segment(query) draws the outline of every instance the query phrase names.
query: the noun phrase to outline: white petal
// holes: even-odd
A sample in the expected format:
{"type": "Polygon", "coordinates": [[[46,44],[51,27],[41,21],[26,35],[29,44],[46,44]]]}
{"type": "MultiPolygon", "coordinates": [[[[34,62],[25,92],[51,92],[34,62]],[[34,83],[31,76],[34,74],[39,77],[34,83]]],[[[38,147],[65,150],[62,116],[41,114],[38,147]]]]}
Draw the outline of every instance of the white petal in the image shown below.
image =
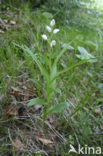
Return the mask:
{"type": "Polygon", "coordinates": [[[52,40],[52,42],[50,44],[51,47],[56,45],[56,41],[54,40],[52,40]]]}
{"type": "Polygon", "coordinates": [[[47,36],[44,34],[43,33],[42,38],[45,40],[47,40],[47,36]]]}
{"type": "Polygon", "coordinates": [[[55,20],[53,18],[50,23],[50,26],[54,26],[55,24],[55,20]]]}
{"type": "Polygon", "coordinates": [[[53,32],[55,34],[59,32],[61,30],[57,29],[54,29],[53,32]]]}
{"type": "Polygon", "coordinates": [[[52,29],[50,28],[52,27],[46,26],[47,31],[50,32],[51,32],[52,29]]]}

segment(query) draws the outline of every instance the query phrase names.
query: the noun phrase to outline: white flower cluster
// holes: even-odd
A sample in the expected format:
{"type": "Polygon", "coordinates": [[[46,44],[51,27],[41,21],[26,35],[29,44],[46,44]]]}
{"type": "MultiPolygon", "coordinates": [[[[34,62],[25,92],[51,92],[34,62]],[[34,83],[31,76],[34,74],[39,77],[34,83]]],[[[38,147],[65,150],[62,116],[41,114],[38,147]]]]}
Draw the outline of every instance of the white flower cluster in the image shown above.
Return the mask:
{"type": "MultiPolygon", "coordinates": [[[[50,26],[48,26],[47,24],[46,29],[48,32],[52,32],[54,34],[58,33],[60,30],[56,28],[57,29],[53,29],[53,27],[55,24],[55,20],[53,18],[50,23],[50,26]]],[[[55,40],[51,40],[53,41],[50,41],[50,46],[52,47],[56,45],[56,41],[55,40]]],[[[48,40],[49,42],[49,40],[46,34],[43,34],[42,37],[44,40],[48,40]]]]}

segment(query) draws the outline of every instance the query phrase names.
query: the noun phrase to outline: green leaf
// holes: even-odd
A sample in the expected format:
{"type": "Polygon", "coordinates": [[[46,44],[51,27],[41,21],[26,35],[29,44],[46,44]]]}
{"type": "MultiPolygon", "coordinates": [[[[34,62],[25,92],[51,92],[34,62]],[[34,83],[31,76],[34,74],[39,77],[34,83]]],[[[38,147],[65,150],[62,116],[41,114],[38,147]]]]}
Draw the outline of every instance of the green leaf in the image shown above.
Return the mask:
{"type": "Polygon", "coordinates": [[[45,17],[49,19],[52,19],[53,17],[53,15],[52,14],[48,12],[44,12],[43,15],[45,17]]]}
{"type": "Polygon", "coordinates": [[[31,100],[30,101],[27,105],[27,106],[40,105],[44,105],[45,103],[46,102],[39,98],[35,98],[31,100]]]}
{"type": "Polygon", "coordinates": [[[47,81],[49,81],[49,74],[48,73],[38,59],[37,60],[36,54],[32,54],[34,53],[25,45],[23,45],[21,46],[15,43],[12,43],[15,45],[27,52],[32,58],[36,63],[39,68],[39,70],[40,70],[42,75],[46,78],[47,81]]]}
{"type": "Polygon", "coordinates": [[[74,46],[73,48],[70,44],[66,43],[65,43],[61,46],[64,48],[67,48],[69,50],[74,50],[74,46]]]}
{"type": "Polygon", "coordinates": [[[36,63],[38,66],[42,74],[43,76],[44,74],[44,76],[48,81],[49,79],[49,75],[47,71],[45,69],[37,58],[35,54],[33,54],[33,52],[26,46],[22,46],[23,49],[28,52],[28,53],[36,63]]]}
{"type": "Polygon", "coordinates": [[[87,60],[83,60],[69,67],[64,68],[62,71],[58,72],[57,73],[53,79],[52,79],[50,83],[52,82],[58,77],[62,74],[69,71],[70,70],[76,67],[85,63],[90,62],[87,60]]]}
{"type": "Polygon", "coordinates": [[[97,51],[98,49],[98,43],[95,43],[91,41],[86,41],[85,43],[89,45],[93,45],[96,49],[97,51]]]}
{"type": "Polygon", "coordinates": [[[51,107],[46,111],[45,115],[56,113],[58,113],[63,112],[66,108],[70,106],[70,103],[66,102],[61,102],[63,103],[57,104],[56,105],[51,107]]]}
{"type": "Polygon", "coordinates": [[[56,75],[57,71],[57,67],[56,64],[52,71],[51,75],[51,79],[56,75]]]}
{"type": "MultiPolygon", "coordinates": [[[[56,64],[52,71],[50,78],[51,80],[55,77],[57,73],[57,69],[56,64]]],[[[56,80],[54,80],[50,85],[51,88],[55,88],[56,86],[56,80]]]]}
{"type": "Polygon", "coordinates": [[[98,85],[98,89],[99,89],[101,94],[103,94],[103,83],[99,83],[98,85]]]}
{"type": "Polygon", "coordinates": [[[103,89],[103,83],[99,83],[98,86],[99,89],[103,89]]]}
{"type": "Polygon", "coordinates": [[[55,67],[58,62],[64,53],[66,52],[67,48],[66,46],[64,49],[63,47],[63,49],[56,58],[54,62],[52,70],[53,68],[53,71],[55,67]]]}
{"type": "Polygon", "coordinates": [[[97,60],[93,55],[89,54],[87,50],[86,49],[82,47],[78,47],[78,49],[80,53],[80,55],[76,55],[79,59],[84,60],[90,60],[87,62],[94,63],[92,62],[97,62],[97,60]]]}
{"type": "Polygon", "coordinates": [[[51,63],[49,59],[46,55],[42,54],[41,55],[46,65],[48,65],[51,70],[51,63]]]}

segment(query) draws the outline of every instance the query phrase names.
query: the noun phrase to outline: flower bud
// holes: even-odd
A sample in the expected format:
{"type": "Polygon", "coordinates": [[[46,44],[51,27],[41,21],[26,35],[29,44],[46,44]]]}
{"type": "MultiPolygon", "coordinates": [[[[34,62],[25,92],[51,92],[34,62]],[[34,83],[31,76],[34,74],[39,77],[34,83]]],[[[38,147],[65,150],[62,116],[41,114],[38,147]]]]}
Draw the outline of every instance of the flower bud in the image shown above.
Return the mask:
{"type": "Polygon", "coordinates": [[[44,34],[43,33],[42,38],[45,40],[47,40],[47,36],[44,34]]]}
{"type": "Polygon", "coordinates": [[[52,21],[51,19],[50,26],[54,26],[55,24],[55,20],[53,19],[52,21]]]}
{"type": "Polygon", "coordinates": [[[51,32],[51,28],[48,26],[46,26],[47,31],[50,32],[51,32]]]}
{"type": "Polygon", "coordinates": [[[59,32],[61,30],[57,29],[54,29],[53,32],[55,34],[59,32]]]}
{"type": "Polygon", "coordinates": [[[56,45],[56,41],[54,40],[52,40],[52,42],[50,44],[51,48],[52,47],[56,45]]]}

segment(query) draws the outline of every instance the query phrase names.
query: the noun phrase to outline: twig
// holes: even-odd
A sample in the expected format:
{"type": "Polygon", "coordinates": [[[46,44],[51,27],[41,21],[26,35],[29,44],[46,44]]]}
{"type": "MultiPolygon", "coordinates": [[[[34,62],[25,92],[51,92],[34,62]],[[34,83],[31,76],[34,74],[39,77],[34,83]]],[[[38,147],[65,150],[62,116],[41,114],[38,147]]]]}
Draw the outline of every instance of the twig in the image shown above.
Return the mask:
{"type": "Polygon", "coordinates": [[[5,96],[4,94],[0,96],[0,103],[2,100],[5,96]]]}
{"type": "Polygon", "coordinates": [[[13,140],[12,140],[9,128],[8,129],[8,134],[9,138],[13,145],[13,140]]]}

